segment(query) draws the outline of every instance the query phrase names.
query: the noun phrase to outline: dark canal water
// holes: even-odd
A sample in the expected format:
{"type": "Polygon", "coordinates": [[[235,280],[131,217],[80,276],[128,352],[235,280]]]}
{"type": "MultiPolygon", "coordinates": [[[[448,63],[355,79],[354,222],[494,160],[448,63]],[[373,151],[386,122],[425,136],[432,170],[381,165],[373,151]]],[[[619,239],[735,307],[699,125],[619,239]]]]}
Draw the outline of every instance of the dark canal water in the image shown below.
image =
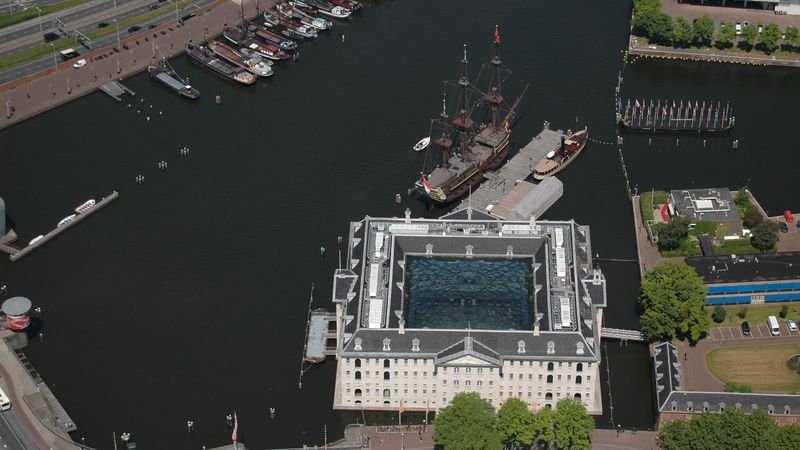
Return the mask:
{"type": "MultiPolygon", "coordinates": [[[[0,257],[0,284],[8,283],[11,295],[25,295],[44,308],[45,342],[33,341],[27,353],[80,427],[74,438],[109,449],[113,432],[131,432],[143,448],[197,448],[226,443],[230,435],[223,417],[235,408],[251,448],[300,445],[304,431],[310,443],[321,443],[324,424],[333,438],[357,416],[331,412],[334,361],[308,371],[300,391],[297,384],[309,288],[317,283],[315,306],[329,306],[330,280],[336,257],[320,258],[319,245],[335,248],[337,235],[346,233],[347,222],[365,216],[399,215],[409,206],[415,215],[437,216],[412,199],[395,206],[393,194],[407,191],[423,163],[409,148],[428,130],[428,117],[438,112],[442,79],[457,77],[462,42],[468,43],[474,72],[489,55],[493,24],[502,24],[504,62],[515,72],[506,86],[507,98],[531,83],[513,139],[515,149],[527,143],[546,119],[560,129],[586,123],[596,139],[613,141],[613,91],[626,39],[629,8],[624,2],[439,1],[377,1],[356,18],[311,45],[303,44],[302,61],[277,67],[275,78],[249,90],[230,85],[179,57],[172,64],[204,94],[199,103],[182,102],[141,74],[124,82],[139,95],[118,105],[99,92],[2,132],[0,151],[0,190],[23,243],[49,229],[81,201],[117,190],[122,196],[114,204],[14,265],[0,257]],[[184,431],[187,418],[195,421],[195,434],[184,431]],[[177,156],[182,145],[191,148],[190,158],[177,156]],[[170,164],[164,174],[155,167],[162,158],[170,164]],[[279,410],[275,422],[266,417],[270,406],[279,410]],[[143,187],[133,182],[139,172],[147,178],[143,187]]],[[[678,147],[672,138],[626,138],[624,150],[631,181],[640,189],[717,185],[736,186],[747,182],[770,212],[800,206],[792,187],[799,158],[792,131],[800,72],[735,66],[639,62],[626,67],[623,96],[730,99],[737,109],[739,150],[730,150],[730,137],[708,140],[682,138],[678,147]]],[[[616,147],[594,144],[561,176],[566,194],[546,215],[591,225],[594,250],[603,258],[636,258],[632,218],[616,147]]],[[[615,423],[640,428],[653,426],[651,386],[646,346],[608,344],[615,423]]],[[[613,327],[637,327],[635,301],[639,274],[635,263],[602,262],[610,286],[606,324],[613,327]]],[[[609,413],[597,420],[600,427],[611,427],[609,413]]],[[[608,412],[608,386],[603,378],[605,408],[608,412]]]]}

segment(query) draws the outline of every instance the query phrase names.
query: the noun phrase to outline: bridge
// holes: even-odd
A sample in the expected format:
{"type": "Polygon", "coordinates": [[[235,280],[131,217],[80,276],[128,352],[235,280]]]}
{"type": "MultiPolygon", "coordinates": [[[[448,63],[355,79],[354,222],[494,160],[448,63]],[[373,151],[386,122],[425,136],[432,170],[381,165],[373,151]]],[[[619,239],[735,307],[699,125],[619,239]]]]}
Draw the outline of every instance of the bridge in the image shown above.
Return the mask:
{"type": "Polygon", "coordinates": [[[610,328],[602,327],[601,330],[601,337],[609,339],[618,339],[622,341],[634,341],[645,342],[648,340],[641,331],[637,330],[630,330],[624,329],[610,328]]]}

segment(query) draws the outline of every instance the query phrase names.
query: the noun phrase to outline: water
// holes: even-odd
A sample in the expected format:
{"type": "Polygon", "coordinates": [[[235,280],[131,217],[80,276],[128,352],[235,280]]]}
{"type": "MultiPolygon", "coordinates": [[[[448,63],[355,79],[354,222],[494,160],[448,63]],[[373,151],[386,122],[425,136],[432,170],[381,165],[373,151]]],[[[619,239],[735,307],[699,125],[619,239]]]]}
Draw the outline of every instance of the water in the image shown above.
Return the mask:
{"type": "MultiPolygon", "coordinates": [[[[413,199],[394,205],[394,194],[405,192],[417,178],[423,159],[410,148],[428,129],[428,118],[440,111],[441,79],[457,77],[462,43],[467,42],[473,69],[488,58],[494,24],[502,24],[503,60],[514,72],[504,89],[510,98],[531,82],[512,141],[513,150],[525,145],[547,120],[560,129],[588,125],[593,138],[614,141],[614,90],[628,31],[629,4],[568,0],[552,3],[511,0],[499,4],[477,0],[441,1],[377,1],[356,18],[302,49],[301,61],[276,67],[276,76],[251,90],[228,84],[179,56],[172,65],[203,92],[200,103],[185,102],[142,75],[124,81],[140,96],[117,104],[99,92],[1,132],[0,191],[22,243],[49,229],[84,200],[118,190],[121,199],[16,264],[0,257],[0,284],[8,283],[10,295],[26,295],[44,310],[45,343],[33,340],[27,354],[80,427],[74,438],[109,449],[113,432],[130,432],[143,448],[188,448],[227,443],[226,413],[237,410],[242,435],[256,448],[321,443],[324,424],[332,437],[361,414],[332,413],[333,360],[310,370],[296,389],[310,283],[317,283],[315,307],[328,307],[335,251],[320,257],[319,246],[336,249],[336,236],[346,234],[347,222],[365,216],[401,216],[407,206],[415,216],[438,216],[413,199]],[[183,145],[192,149],[188,159],[177,155],[183,145]],[[156,169],[160,159],[170,163],[166,173],[156,169]],[[188,419],[196,423],[193,435],[184,430],[188,419]],[[269,407],[277,408],[277,420],[268,419],[269,407]],[[145,176],[144,186],[134,184],[139,172],[145,176]]],[[[631,184],[639,190],[749,184],[763,206],[773,214],[800,206],[792,185],[799,159],[791,134],[799,93],[787,88],[800,82],[800,71],[727,65],[640,61],[626,66],[622,97],[729,99],[737,112],[737,126],[731,137],[702,138],[669,138],[626,137],[623,149],[631,184]],[[740,139],[739,150],[730,150],[730,139],[740,139]]],[[[593,251],[602,258],[636,258],[631,212],[616,148],[593,143],[559,178],[564,182],[564,196],[545,216],[591,225],[593,251]]],[[[609,342],[608,347],[615,424],[640,428],[653,426],[652,386],[646,345],[609,342]]],[[[639,323],[635,303],[639,276],[636,263],[600,261],[609,283],[605,325],[632,329],[639,323]]],[[[597,419],[599,427],[612,427],[606,375],[602,376],[605,415],[597,419]]]]}

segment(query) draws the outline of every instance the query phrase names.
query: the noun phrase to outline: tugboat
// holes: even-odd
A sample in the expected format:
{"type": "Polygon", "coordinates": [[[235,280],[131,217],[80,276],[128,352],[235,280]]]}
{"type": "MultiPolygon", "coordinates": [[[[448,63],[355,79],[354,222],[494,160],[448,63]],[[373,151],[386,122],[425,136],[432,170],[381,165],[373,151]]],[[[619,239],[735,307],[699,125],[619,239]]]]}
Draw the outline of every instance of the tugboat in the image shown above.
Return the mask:
{"type": "Polygon", "coordinates": [[[198,47],[190,43],[185,45],[185,51],[190,57],[204,66],[209,68],[215,73],[225,78],[239,83],[245,85],[253,85],[256,80],[255,76],[246,70],[231,65],[217,58],[214,54],[204,47],[198,47]]]}
{"type": "Polygon", "coordinates": [[[176,72],[169,67],[165,61],[161,67],[155,66],[148,66],[148,72],[152,78],[158,81],[181,96],[191,99],[198,99],[200,95],[199,91],[191,86],[178,76],[176,72]]]}
{"type": "Polygon", "coordinates": [[[494,48],[493,57],[483,68],[489,72],[489,88],[485,93],[477,88],[469,79],[466,45],[461,63],[461,74],[458,80],[445,83],[442,112],[438,117],[431,120],[430,135],[435,145],[427,152],[433,158],[427,158],[420,178],[415,185],[418,191],[437,205],[445,205],[458,199],[485,179],[484,172],[499,169],[508,155],[508,148],[516,109],[527,90],[523,91],[510,108],[506,107],[500,87],[511,71],[502,64],[500,57],[500,29],[496,26],[494,36],[494,48]],[[453,117],[447,112],[447,87],[457,90],[457,103],[453,117]],[[473,116],[488,117],[487,122],[476,125],[473,116]],[[500,118],[501,111],[506,113],[504,118],[500,118]]]}
{"type": "Polygon", "coordinates": [[[533,177],[538,180],[542,180],[559,172],[576,159],[584,148],[588,140],[588,127],[574,133],[568,132],[568,136],[562,136],[560,145],[555,150],[551,151],[541,160],[537,164],[534,169],[533,177]]]}
{"type": "Polygon", "coordinates": [[[257,76],[264,77],[269,77],[274,74],[270,65],[262,60],[260,56],[256,55],[245,54],[237,51],[222,42],[215,40],[210,40],[208,43],[209,49],[222,58],[234,65],[242,68],[257,76]]]}

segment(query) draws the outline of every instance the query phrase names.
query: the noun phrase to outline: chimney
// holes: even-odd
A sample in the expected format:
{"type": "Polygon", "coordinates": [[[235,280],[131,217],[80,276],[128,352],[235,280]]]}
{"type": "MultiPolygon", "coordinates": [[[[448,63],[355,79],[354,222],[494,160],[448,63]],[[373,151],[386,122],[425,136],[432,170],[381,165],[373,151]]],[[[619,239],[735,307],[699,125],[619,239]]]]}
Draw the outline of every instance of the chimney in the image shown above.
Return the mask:
{"type": "Polygon", "coordinates": [[[411,212],[410,208],[406,208],[405,213],[405,217],[404,221],[406,224],[410,224],[411,222],[411,212]]]}
{"type": "Polygon", "coordinates": [[[399,325],[398,334],[403,335],[405,332],[405,323],[404,319],[401,318],[399,321],[399,325]]]}

